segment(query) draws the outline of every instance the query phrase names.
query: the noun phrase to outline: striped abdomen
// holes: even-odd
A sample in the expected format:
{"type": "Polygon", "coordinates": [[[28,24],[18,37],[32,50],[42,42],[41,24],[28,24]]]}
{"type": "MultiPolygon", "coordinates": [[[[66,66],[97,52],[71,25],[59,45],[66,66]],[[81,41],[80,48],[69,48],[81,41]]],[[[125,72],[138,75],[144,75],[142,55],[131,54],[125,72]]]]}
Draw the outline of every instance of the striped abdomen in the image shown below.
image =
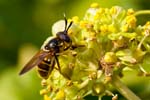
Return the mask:
{"type": "Polygon", "coordinates": [[[47,79],[54,68],[55,62],[54,58],[53,57],[50,59],[45,58],[39,65],[38,63],[38,69],[37,69],[39,74],[42,78],[47,79]]]}

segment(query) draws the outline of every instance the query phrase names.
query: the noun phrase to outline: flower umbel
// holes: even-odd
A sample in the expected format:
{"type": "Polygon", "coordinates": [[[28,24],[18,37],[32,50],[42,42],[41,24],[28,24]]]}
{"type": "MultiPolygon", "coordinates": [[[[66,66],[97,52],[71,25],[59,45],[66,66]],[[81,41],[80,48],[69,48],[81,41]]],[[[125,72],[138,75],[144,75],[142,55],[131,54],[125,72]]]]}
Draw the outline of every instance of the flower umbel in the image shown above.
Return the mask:
{"type": "MultiPolygon", "coordinates": [[[[68,31],[71,38],[73,44],[77,45],[77,48],[73,49],[69,49],[66,51],[59,55],[59,60],[61,68],[61,73],[56,69],[54,69],[49,77],[46,81],[46,85],[43,85],[43,90],[39,93],[44,96],[44,100],[83,100],[85,96],[90,95],[94,95],[99,97],[99,99],[106,95],[111,95],[113,100],[117,100],[118,96],[112,93],[110,88],[110,84],[115,87],[120,89],[117,90],[125,97],[130,100],[140,100],[140,98],[130,91],[119,79],[121,78],[122,74],[124,68],[129,67],[139,71],[140,75],[148,76],[150,74],[142,67],[144,58],[146,56],[150,53],[150,43],[149,39],[150,29],[150,22],[148,22],[144,25],[137,25],[136,12],[132,9],[126,10],[119,6],[115,6],[109,9],[107,8],[101,8],[97,3],[93,3],[90,7],[85,14],[84,18],[80,20],[77,16],[73,17],[70,20],[74,22],[72,26],[68,31]],[[125,93],[126,91],[130,93],[129,98],[125,93]],[[120,83],[122,87],[117,87],[120,83]],[[119,88],[125,89],[123,90],[119,88]]],[[[59,27],[59,21],[58,23],[54,25],[59,27]]]]}

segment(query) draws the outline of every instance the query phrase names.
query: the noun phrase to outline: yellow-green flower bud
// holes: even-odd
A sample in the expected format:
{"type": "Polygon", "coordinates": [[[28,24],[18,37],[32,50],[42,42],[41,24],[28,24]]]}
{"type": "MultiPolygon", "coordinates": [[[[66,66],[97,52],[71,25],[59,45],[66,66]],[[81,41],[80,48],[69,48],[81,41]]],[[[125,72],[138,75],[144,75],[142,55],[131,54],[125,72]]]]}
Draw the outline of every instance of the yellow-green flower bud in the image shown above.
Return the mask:
{"type": "Polygon", "coordinates": [[[143,51],[139,48],[138,48],[134,51],[133,52],[133,56],[137,61],[141,61],[146,53],[146,51],[143,51]]]}
{"type": "Polygon", "coordinates": [[[106,88],[105,89],[105,85],[101,82],[95,82],[92,87],[92,92],[93,90],[94,95],[100,95],[104,93],[106,88]]]}
{"type": "Polygon", "coordinates": [[[65,100],[65,92],[63,90],[59,90],[56,95],[56,96],[55,100],[65,100]]]}
{"type": "Polygon", "coordinates": [[[136,20],[137,21],[135,16],[133,15],[128,16],[126,17],[126,21],[130,28],[135,28],[136,24],[136,20]]]}
{"type": "Polygon", "coordinates": [[[104,62],[108,63],[109,64],[110,63],[111,64],[116,62],[117,60],[117,58],[114,52],[107,52],[104,57],[104,62]]]}
{"type": "Polygon", "coordinates": [[[48,93],[49,91],[46,90],[48,89],[44,89],[40,90],[40,95],[44,95],[48,93]]]}
{"type": "Polygon", "coordinates": [[[134,11],[131,7],[129,10],[128,8],[127,15],[133,15],[134,13],[134,11]]]}

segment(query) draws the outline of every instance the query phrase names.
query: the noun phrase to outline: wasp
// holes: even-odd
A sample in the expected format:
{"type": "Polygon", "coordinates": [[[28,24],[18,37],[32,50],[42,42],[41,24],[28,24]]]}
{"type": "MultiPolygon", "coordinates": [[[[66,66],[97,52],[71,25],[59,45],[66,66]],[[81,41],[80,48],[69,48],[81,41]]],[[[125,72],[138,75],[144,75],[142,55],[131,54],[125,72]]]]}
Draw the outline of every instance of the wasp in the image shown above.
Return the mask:
{"type": "Polygon", "coordinates": [[[69,49],[72,45],[72,41],[68,34],[68,30],[71,26],[73,22],[71,21],[69,25],[67,26],[68,23],[66,17],[65,18],[65,27],[64,31],[61,31],[55,34],[57,35],[55,37],[51,37],[46,40],[39,51],[34,55],[31,59],[23,68],[20,72],[19,75],[21,75],[27,72],[36,66],[37,66],[37,70],[39,74],[42,78],[47,79],[52,71],[53,71],[55,64],[57,64],[58,68],[58,69],[61,73],[60,66],[58,59],[59,54],[64,51],[69,49]]]}

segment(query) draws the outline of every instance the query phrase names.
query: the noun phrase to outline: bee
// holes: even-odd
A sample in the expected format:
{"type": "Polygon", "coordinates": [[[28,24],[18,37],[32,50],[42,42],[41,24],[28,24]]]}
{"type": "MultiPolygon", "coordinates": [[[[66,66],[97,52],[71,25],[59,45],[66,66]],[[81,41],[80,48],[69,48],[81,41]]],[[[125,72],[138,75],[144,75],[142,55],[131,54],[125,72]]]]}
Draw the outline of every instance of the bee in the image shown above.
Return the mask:
{"type": "Polygon", "coordinates": [[[42,78],[47,79],[52,71],[53,71],[55,64],[57,64],[58,68],[57,68],[61,73],[60,65],[58,59],[59,53],[63,52],[64,51],[69,49],[72,45],[72,41],[68,34],[68,30],[71,26],[73,22],[71,21],[69,25],[68,26],[67,28],[67,20],[65,17],[65,27],[64,31],[61,31],[55,34],[57,35],[55,37],[51,37],[47,39],[44,43],[41,48],[42,49],[38,51],[31,59],[23,68],[20,72],[19,75],[22,75],[30,70],[36,66],[37,66],[38,69],[37,70],[39,74],[42,78]]]}

